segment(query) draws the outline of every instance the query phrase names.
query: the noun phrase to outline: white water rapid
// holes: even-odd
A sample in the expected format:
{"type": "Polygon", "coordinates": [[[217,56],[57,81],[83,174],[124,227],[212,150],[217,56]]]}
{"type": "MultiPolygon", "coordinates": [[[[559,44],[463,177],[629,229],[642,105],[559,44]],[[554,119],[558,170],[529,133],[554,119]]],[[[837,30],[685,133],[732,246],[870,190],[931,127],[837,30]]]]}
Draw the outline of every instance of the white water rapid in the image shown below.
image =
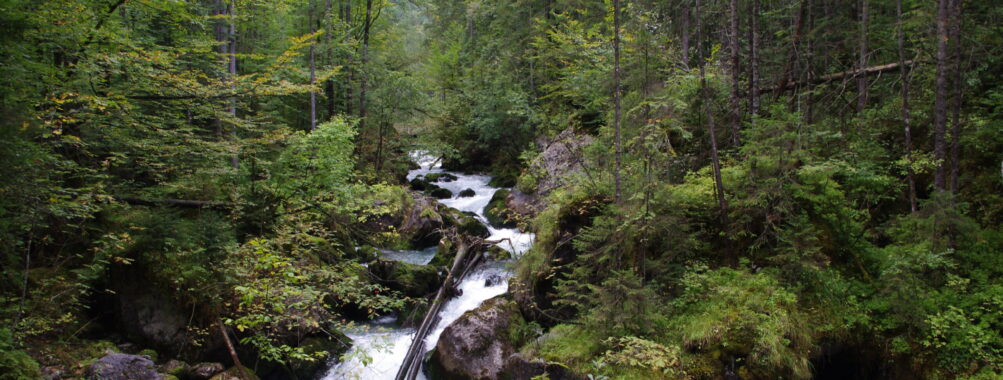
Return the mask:
{"type": "MultiPolygon", "coordinates": [[[[393,317],[385,317],[354,330],[344,331],[355,342],[343,362],[335,364],[325,376],[323,380],[350,379],[380,380],[394,378],[406,354],[415,333],[415,329],[405,329],[395,326],[393,317]]],[[[488,186],[491,177],[484,175],[469,175],[457,173],[449,173],[457,176],[456,180],[449,182],[440,181],[434,184],[453,192],[454,198],[439,200],[442,204],[466,212],[472,212],[487,226],[491,235],[488,240],[510,239],[498,245],[518,256],[531,246],[534,236],[514,229],[496,229],[489,224],[484,216],[484,209],[498,188],[488,186]],[[459,192],[469,188],[477,193],[472,197],[458,198],[459,192]]],[[[444,329],[467,311],[474,309],[486,300],[505,293],[508,285],[508,279],[511,275],[503,263],[491,262],[480,266],[477,270],[469,274],[459,285],[462,295],[448,301],[440,311],[438,323],[425,340],[425,351],[433,349],[444,329]],[[499,276],[502,281],[495,281],[488,287],[487,280],[493,276],[499,276]]],[[[414,251],[382,251],[382,257],[423,265],[428,264],[435,252],[434,248],[414,251]]],[[[406,179],[411,180],[420,175],[445,172],[435,160],[422,152],[417,152],[412,156],[421,168],[410,171],[406,179]]],[[[424,374],[419,374],[419,379],[425,379],[424,374]]]]}

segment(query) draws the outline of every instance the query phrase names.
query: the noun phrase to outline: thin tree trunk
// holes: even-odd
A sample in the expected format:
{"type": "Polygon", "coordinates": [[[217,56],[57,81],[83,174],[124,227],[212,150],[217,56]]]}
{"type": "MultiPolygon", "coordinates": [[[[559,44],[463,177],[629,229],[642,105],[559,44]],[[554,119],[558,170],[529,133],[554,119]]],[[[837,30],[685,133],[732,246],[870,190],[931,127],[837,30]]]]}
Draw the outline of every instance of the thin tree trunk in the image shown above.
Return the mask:
{"type": "Polygon", "coordinates": [[[707,85],[705,70],[705,64],[703,46],[701,11],[701,0],[696,0],[695,12],[697,40],[697,58],[699,62],[700,80],[701,91],[703,98],[703,106],[705,113],[708,133],[711,145],[711,154],[716,190],[720,211],[720,219],[723,229],[727,224],[727,212],[728,206],[725,198],[719,158],[713,114],[710,104],[711,100],[710,91],[707,85]]]}
{"type": "Polygon", "coordinates": [[[366,11],[363,28],[363,34],[362,69],[362,73],[360,86],[359,109],[359,130],[364,132],[366,125],[366,119],[367,115],[366,102],[368,82],[368,74],[366,73],[368,61],[368,57],[371,16],[372,0],[366,0],[366,11]]]}
{"type": "Polygon", "coordinates": [[[760,5],[759,0],[752,0],[750,32],[750,113],[753,117],[753,123],[759,113],[760,107],[760,92],[759,88],[760,84],[759,71],[759,21],[760,5]]]}
{"type": "MultiPolygon", "coordinates": [[[[333,29],[332,0],[326,0],[323,25],[325,29],[326,39],[325,65],[330,69],[333,64],[333,29]]],[[[329,76],[325,83],[326,104],[327,114],[327,120],[333,119],[335,112],[335,89],[334,80],[329,76]]]]}
{"type": "MultiPolygon", "coordinates": [[[[353,58],[351,54],[349,54],[346,65],[348,75],[347,76],[345,100],[345,113],[351,116],[353,107],[353,89],[352,84],[354,80],[354,71],[352,67],[353,62],[353,58]]],[[[352,24],[351,11],[352,7],[351,0],[345,0],[344,9],[344,20],[350,29],[352,24]]],[[[346,34],[346,38],[350,38],[351,33],[346,34]]]]}
{"type": "Polygon", "coordinates": [[[251,376],[246,372],[246,369],[241,363],[234,347],[221,320],[218,324],[220,332],[223,338],[229,354],[235,366],[239,368],[239,375],[242,379],[246,380],[250,380],[251,376]]]}
{"type": "Polygon", "coordinates": [[[683,0],[683,5],[681,29],[681,38],[683,58],[683,63],[685,68],[689,69],[690,57],[690,4],[689,6],[691,0],[683,0]]]}
{"type": "MultiPolygon", "coordinates": [[[[868,66],[868,46],[869,12],[869,0],[860,0],[860,4],[858,48],[858,70],[862,70],[868,66]]],[[[857,79],[858,95],[856,112],[861,113],[866,108],[868,100],[868,78],[864,75],[859,75],[857,79]]]]}
{"type": "MultiPolygon", "coordinates": [[[[236,93],[236,85],[235,80],[237,73],[237,60],[236,55],[237,51],[236,42],[235,15],[235,1],[231,0],[229,4],[229,29],[228,33],[229,47],[229,78],[232,92],[236,93]]],[[[229,112],[233,120],[236,120],[237,111],[236,108],[236,97],[231,97],[229,101],[229,112]]],[[[231,158],[231,164],[234,169],[239,169],[239,153],[235,153],[231,158]]],[[[237,126],[233,125],[231,129],[231,138],[236,144],[237,136],[237,126]]]]}
{"type": "Polygon", "coordinates": [[[961,33],[962,13],[962,4],[961,0],[951,0],[952,15],[950,37],[954,45],[954,67],[953,92],[951,146],[951,153],[950,191],[956,194],[959,188],[958,179],[960,168],[960,137],[961,131],[960,118],[961,110],[963,103],[962,60],[962,41],[960,37],[961,33]]]}
{"type": "Polygon", "coordinates": [[[947,114],[947,82],[949,73],[947,58],[948,42],[949,0],[938,0],[938,9],[936,19],[936,36],[937,42],[935,88],[934,121],[934,155],[938,164],[935,174],[934,184],[937,191],[946,191],[945,175],[946,164],[946,139],[945,141],[947,114]]]}
{"type": "Polygon", "coordinates": [[[897,47],[898,51],[899,65],[902,66],[900,73],[902,105],[902,116],[905,139],[905,147],[908,165],[907,170],[908,194],[911,212],[916,213],[917,207],[915,176],[912,166],[912,152],[913,146],[911,128],[911,117],[909,101],[910,82],[909,82],[910,70],[905,67],[904,29],[902,21],[902,0],[897,0],[896,5],[897,47]]]}
{"type": "MultiPolygon", "coordinates": [[[[806,0],[802,0],[795,21],[794,33],[792,37],[790,54],[785,64],[782,74],[782,80],[779,82],[781,86],[789,82],[791,75],[794,62],[797,57],[797,51],[800,40],[802,36],[802,32],[804,23],[804,17],[806,9],[806,0]]],[[[774,101],[778,100],[782,92],[783,88],[778,88],[774,95],[774,101]]]]}
{"type": "MultiPolygon", "coordinates": [[[[310,95],[310,130],[312,131],[316,129],[317,121],[317,112],[316,92],[313,88],[316,84],[316,75],[315,52],[316,41],[315,40],[311,42],[309,50],[309,59],[310,81],[311,86],[310,95]]],[[[316,30],[313,19],[314,11],[314,4],[312,0],[308,2],[308,22],[311,32],[315,32],[316,30]]]]}
{"type": "Polygon", "coordinates": [[[739,76],[739,60],[740,56],[738,38],[739,31],[738,20],[738,4],[737,0],[730,0],[730,25],[729,42],[731,53],[730,69],[731,73],[732,89],[730,98],[732,143],[736,147],[740,145],[740,109],[739,76]]]}
{"type": "Polygon", "coordinates": [[[615,135],[615,200],[618,204],[621,199],[621,164],[622,156],[621,133],[621,92],[622,90],[620,80],[620,4],[619,0],[613,0],[614,12],[614,36],[613,40],[614,52],[614,113],[615,135]]]}

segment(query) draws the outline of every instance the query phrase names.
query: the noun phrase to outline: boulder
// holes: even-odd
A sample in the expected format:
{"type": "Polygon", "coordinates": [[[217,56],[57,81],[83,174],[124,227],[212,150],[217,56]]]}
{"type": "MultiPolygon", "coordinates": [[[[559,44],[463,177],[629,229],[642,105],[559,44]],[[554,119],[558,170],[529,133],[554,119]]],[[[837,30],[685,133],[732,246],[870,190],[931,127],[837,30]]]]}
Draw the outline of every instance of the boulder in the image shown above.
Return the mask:
{"type": "Polygon", "coordinates": [[[251,369],[245,367],[239,366],[235,366],[228,369],[213,376],[210,380],[260,380],[251,369]],[[244,376],[246,373],[246,377],[244,376]]]}
{"type": "Polygon", "coordinates": [[[184,362],[177,360],[172,359],[166,362],[158,367],[158,372],[165,374],[172,375],[178,377],[182,377],[186,375],[188,371],[188,364],[184,362]]]}
{"type": "Polygon", "coordinates": [[[429,194],[433,197],[439,199],[449,199],[453,197],[453,193],[450,190],[442,188],[437,188],[430,191],[429,194]]]}
{"type": "Polygon", "coordinates": [[[397,290],[409,297],[423,297],[436,291],[445,279],[437,267],[428,265],[418,265],[399,261],[378,259],[369,264],[368,269],[373,276],[378,279],[379,283],[393,290],[397,290]]]}
{"type": "Polygon", "coordinates": [[[164,376],[158,373],[153,362],[147,358],[142,356],[117,353],[109,353],[89,366],[87,370],[86,378],[92,380],[162,380],[164,376]]]}
{"type": "Polygon", "coordinates": [[[516,225],[514,216],[508,210],[506,201],[510,193],[508,190],[502,189],[496,191],[489,202],[486,206],[484,211],[485,217],[491,225],[497,228],[514,228],[516,225]]]}
{"type": "Polygon", "coordinates": [[[471,236],[486,238],[490,236],[490,232],[486,226],[481,221],[474,217],[468,216],[459,221],[458,232],[471,236]]]}
{"type": "Polygon", "coordinates": [[[416,177],[409,182],[410,186],[412,190],[419,191],[423,191],[428,189],[429,185],[428,181],[420,177],[416,177]]]}
{"type": "Polygon", "coordinates": [[[458,177],[450,173],[430,173],[424,176],[425,180],[430,183],[439,182],[450,182],[454,181],[458,179],[458,177]]]}
{"type": "Polygon", "coordinates": [[[189,377],[195,380],[206,380],[223,371],[224,369],[223,365],[219,363],[213,363],[206,362],[200,363],[191,366],[188,371],[189,377]]]}
{"type": "Polygon", "coordinates": [[[337,335],[332,337],[324,336],[319,336],[309,337],[300,342],[299,347],[303,349],[304,353],[315,358],[313,361],[297,360],[292,360],[289,364],[289,369],[297,379],[317,379],[326,368],[331,358],[337,358],[349,349],[351,340],[336,330],[334,331],[337,335]]]}
{"type": "Polygon", "coordinates": [[[172,356],[188,343],[187,329],[188,313],[179,308],[169,296],[172,292],[152,286],[147,271],[151,269],[135,265],[116,265],[112,267],[112,289],[115,290],[117,305],[117,316],[119,327],[130,340],[172,356]]]}
{"type": "Polygon", "coordinates": [[[433,199],[418,193],[413,193],[414,200],[409,209],[405,211],[405,216],[400,226],[397,231],[414,247],[426,247],[438,244],[443,235],[439,230],[444,223],[440,205],[433,199]]]}
{"type": "Polygon", "coordinates": [[[458,197],[472,197],[476,195],[476,193],[473,189],[469,188],[467,188],[458,193],[458,197]]]}
{"type": "Polygon", "coordinates": [[[464,314],[444,330],[430,359],[431,370],[435,378],[450,379],[499,379],[503,374],[507,359],[514,353],[521,342],[512,341],[513,337],[520,336],[515,332],[524,323],[516,305],[503,297],[497,297],[485,302],[479,307],[464,314]]]}

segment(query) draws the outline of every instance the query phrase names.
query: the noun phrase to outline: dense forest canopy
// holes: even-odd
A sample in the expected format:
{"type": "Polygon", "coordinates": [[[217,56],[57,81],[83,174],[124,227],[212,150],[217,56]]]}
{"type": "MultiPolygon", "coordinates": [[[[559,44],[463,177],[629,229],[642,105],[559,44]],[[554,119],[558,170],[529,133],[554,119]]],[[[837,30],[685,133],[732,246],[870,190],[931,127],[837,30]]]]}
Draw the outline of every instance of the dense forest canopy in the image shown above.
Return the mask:
{"type": "MultiPolygon", "coordinates": [[[[238,378],[318,378],[328,366],[359,354],[364,364],[380,358],[352,350],[344,331],[392,314],[405,327],[420,322],[450,265],[485,228],[476,217],[444,207],[433,198],[461,197],[408,174],[419,151],[456,173],[486,173],[498,191],[485,211],[490,226],[516,228],[536,235],[532,249],[507,261],[512,273],[507,294],[486,305],[517,314],[493,338],[510,348],[501,360],[533,360],[549,378],[672,379],[876,378],[993,379],[1003,376],[1003,8],[992,0],[496,0],[4,0],[0,13],[0,379],[102,378],[95,366],[109,351],[146,355],[166,377],[198,378],[194,365],[173,372],[169,363],[221,362],[238,378]],[[437,247],[439,251],[429,265],[386,265],[380,251],[437,247]]],[[[428,358],[432,378],[518,378],[528,373],[502,369],[480,377],[455,367],[440,349],[428,358]]]]}

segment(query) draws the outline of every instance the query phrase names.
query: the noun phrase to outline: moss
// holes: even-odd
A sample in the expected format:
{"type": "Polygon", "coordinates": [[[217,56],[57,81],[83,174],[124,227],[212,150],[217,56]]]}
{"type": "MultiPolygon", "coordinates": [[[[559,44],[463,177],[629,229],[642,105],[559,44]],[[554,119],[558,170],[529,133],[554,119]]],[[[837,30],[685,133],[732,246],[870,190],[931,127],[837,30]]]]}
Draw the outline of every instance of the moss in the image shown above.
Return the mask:
{"type": "Polygon", "coordinates": [[[250,368],[239,366],[234,366],[210,378],[210,380],[261,380],[250,368]],[[249,378],[245,378],[242,374],[247,374],[249,378]]]}
{"type": "Polygon", "coordinates": [[[424,176],[425,180],[430,183],[433,182],[450,182],[454,181],[459,178],[450,173],[430,173],[424,176]]]}
{"type": "Polygon", "coordinates": [[[472,217],[467,217],[458,228],[458,231],[462,234],[479,237],[485,238],[490,236],[490,232],[486,226],[481,222],[477,219],[472,217]]]}
{"type": "Polygon", "coordinates": [[[440,199],[448,199],[453,197],[453,193],[450,190],[442,188],[436,188],[428,192],[429,195],[435,198],[440,199]]]}
{"type": "Polygon", "coordinates": [[[500,228],[514,228],[516,224],[511,212],[507,209],[506,201],[510,193],[509,190],[501,189],[496,191],[487,205],[484,212],[486,218],[493,227],[500,228]]]}
{"type": "Polygon", "coordinates": [[[158,354],[155,350],[151,349],[143,349],[137,354],[140,356],[145,356],[155,363],[158,362],[158,354]]]}

